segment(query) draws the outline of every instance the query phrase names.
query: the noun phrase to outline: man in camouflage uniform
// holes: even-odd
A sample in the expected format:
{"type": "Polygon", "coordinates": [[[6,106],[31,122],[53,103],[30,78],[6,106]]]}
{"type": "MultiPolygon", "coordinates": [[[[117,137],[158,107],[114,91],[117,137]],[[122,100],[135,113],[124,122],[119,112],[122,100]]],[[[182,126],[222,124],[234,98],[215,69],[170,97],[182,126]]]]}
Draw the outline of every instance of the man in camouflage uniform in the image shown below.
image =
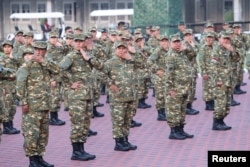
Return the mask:
{"type": "MultiPolygon", "coordinates": [[[[16,78],[14,76],[12,77],[6,78],[3,82],[3,86],[1,87],[3,95],[2,97],[3,103],[3,109],[4,113],[3,122],[3,134],[19,134],[20,132],[21,131],[13,127],[13,123],[14,117],[16,113],[16,107],[15,103],[16,95],[15,86],[16,82],[16,78]]],[[[4,52],[4,54],[0,59],[0,66],[2,67],[9,68],[15,71],[16,71],[18,67],[18,63],[17,62],[13,57],[12,53],[13,45],[11,41],[4,41],[2,44],[4,52]]]]}
{"type": "Polygon", "coordinates": [[[193,135],[188,134],[184,131],[185,119],[185,115],[188,97],[190,93],[190,87],[192,86],[194,70],[185,52],[186,52],[185,48],[182,44],[179,34],[174,34],[170,37],[171,41],[170,46],[171,49],[169,51],[165,61],[166,62],[165,79],[166,86],[165,89],[165,101],[166,106],[165,106],[167,118],[167,122],[171,129],[170,133],[169,138],[170,139],[182,140],[188,138],[193,138],[193,135]]]}
{"type": "Polygon", "coordinates": [[[18,52],[19,48],[23,45],[24,41],[23,36],[23,31],[19,30],[20,31],[16,31],[15,34],[15,41],[13,45],[13,52],[12,50],[13,55],[16,55],[18,52]]]}
{"type": "Polygon", "coordinates": [[[152,30],[152,34],[147,43],[147,45],[151,48],[151,52],[156,48],[159,46],[159,42],[157,38],[160,36],[160,27],[158,26],[153,26],[151,30],[152,30]]]}
{"type": "Polygon", "coordinates": [[[230,130],[231,128],[232,127],[226,125],[224,121],[224,118],[229,114],[230,110],[231,99],[233,87],[232,82],[233,84],[233,77],[232,79],[233,71],[232,62],[236,62],[240,60],[240,55],[236,52],[239,52],[231,45],[230,40],[230,34],[226,33],[222,33],[219,39],[219,43],[217,47],[213,48],[212,56],[212,60],[213,70],[217,72],[215,73],[214,78],[214,92],[213,92],[215,99],[215,110],[213,116],[213,124],[212,129],[215,130],[230,130]]]}
{"type": "Polygon", "coordinates": [[[138,149],[136,145],[132,145],[128,140],[128,136],[130,131],[130,125],[132,117],[135,113],[136,97],[134,69],[134,61],[130,54],[128,54],[128,50],[126,42],[115,42],[115,56],[106,62],[105,62],[103,70],[106,75],[106,82],[109,88],[110,98],[110,105],[112,121],[112,129],[113,137],[116,142],[114,150],[119,151],[125,151],[138,149]]]}
{"type": "Polygon", "coordinates": [[[94,57],[88,54],[83,50],[84,46],[85,34],[75,34],[74,39],[74,50],[66,55],[60,63],[59,67],[60,66],[62,78],[66,85],[70,88],[68,96],[69,106],[69,112],[71,119],[71,132],[70,137],[73,149],[73,152],[71,158],[73,160],[78,160],[82,161],[91,160],[95,159],[96,156],[85,152],[84,147],[84,143],[86,142],[88,133],[89,131],[90,123],[93,107],[92,98],[93,100],[93,87],[92,89],[93,84],[92,71],[93,67],[101,68],[101,63],[94,57]]]}
{"type": "Polygon", "coordinates": [[[164,90],[165,86],[165,75],[165,70],[166,62],[165,62],[169,48],[169,44],[168,37],[165,35],[161,35],[159,39],[159,47],[155,49],[148,59],[148,62],[153,74],[154,74],[154,85],[156,93],[156,103],[155,105],[158,112],[157,120],[160,121],[166,121],[165,106],[164,90]]]}
{"type": "MultiPolygon", "coordinates": [[[[62,80],[59,74],[55,74],[57,75],[52,75],[51,80],[51,103],[50,108],[51,106],[50,113],[50,125],[53,125],[60,126],[65,124],[65,121],[60,120],[58,117],[58,113],[60,110],[62,98],[62,92],[61,94],[62,86],[62,80]]],[[[51,31],[49,34],[49,40],[47,46],[47,54],[45,58],[48,60],[56,62],[58,64],[59,64],[65,55],[65,49],[63,45],[58,40],[59,35],[58,32],[54,31],[55,32],[51,31]]]]}
{"type": "MultiPolygon", "coordinates": [[[[6,68],[0,66],[0,87],[2,88],[4,85],[4,80],[8,79],[9,78],[14,78],[15,76],[16,71],[12,69],[6,68]]],[[[0,125],[2,124],[3,116],[4,116],[3,103],[3,89],[0,89],[0,125]]],[[[1,138],[2,132],[1,125],[0,127],[0,144],[1,142],[1,138]]]]}
{"type": "Polygon", "coordinates": [[[183,33],[186,28],[185,22],[184,21],[180,21],[178,24],[178,32],[179,34],[181,39],[183,40],[184,34],[183,33]]]}
{"type": "Polygon", "coordinates": [[[40,166],[49,167],[54,167],[54,165],[50,164],[42,159],[45,153],[45,148],[48,142],[49,132],[49,120],[50,90],[50,74],[58,74],[59,70],[58,66],[53,62],[47,61],[45,60],[46,48],[47,46],[45,42],[40,41],[36,41],[33,45],[34,49],[34,55],[31,60],[24,63],[19,69],[16,75],[17,77],[17,85],[16,83],[17,94],[20,100],[20,104],[22,107],[22,111],[23,115],[22,120],[22,129],[24,137],[25,144],[24,145],[24,149],[26,156],[28,156],[30,160],[30,167],[36,167],[40,166]]]}
{"type": "Polygon", "coordinates": [[[214,41],[214,34],[211,32],[210,32],[206,34],[205,44],[200,47],[199,54],[199,63],[201,70],[202,81],[203,91],[202,93],[203,99],[204,100],[206,104],[205,106],[205,110],[209,110],[210,111],[214,110],[214,98],[212,88],[213,90],[213,86],[214,72],[211,63],[211,59],[212,59],[211,55],[212,51],[215,46],[214,41]]]}
{"type": "Polygon", "coordinates": [[[197,68],[196,56],[198,51],[198,47],[195,42],[193,37],[192,30],[193,29],[185,29],[183,32],[183,44],[185,48],[186,46],[185,53],[188,58],[193,69],[193,80],[192,84],[190,88],[190,93],[187,100],[188,101],[187,105],[186,114],[189,115],[195,115],[199,113],[200,112],[192,108],[192,104],[194,100],[195,96],[196,88],[197,68]]]}

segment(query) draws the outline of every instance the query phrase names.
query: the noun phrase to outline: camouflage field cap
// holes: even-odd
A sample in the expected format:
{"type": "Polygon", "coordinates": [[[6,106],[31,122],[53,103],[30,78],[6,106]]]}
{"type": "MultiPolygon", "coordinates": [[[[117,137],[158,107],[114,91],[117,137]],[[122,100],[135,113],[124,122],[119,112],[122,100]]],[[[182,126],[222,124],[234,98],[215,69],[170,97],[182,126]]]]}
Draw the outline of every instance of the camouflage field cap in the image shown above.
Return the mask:
{"type": "Polygon", "coordinates": [[[87,30],[90,32],[96,32],[97,30],[97,28],[95,27],[91,27],[87,30]]]}
{"type": "Polygon", "coordinates": [[[164,40],[165,39],[169,40],[168,39],[168,36],[166,35],[159,35],[161,36],[157,39],[160,41],[164,40]]]}
{"type": "Polygon", "coordinates": [[[52,30],[49,34],[49,37],[52,38],[54,37],[57,38],[59,37],[59,34],[55,31],[53,32],[52,30]]]}
{"type": "Polygon", "coordinates": [[[160,29],[160,27],[158,26],[154,26],[150,29],[153,31],[161,30],[160,29]]]}
{"type": "Polygon", "coordinates": [[[19,34],[20,33],[23,35],[24,32],[21,30],[19,30],[14,33],[15,36],[19,34]]]}
{"type": "Polygon", "coordinates": [[[35,51],[31,48],[25,48],[23,52],[23,56],[28,53],[33,54],[34,52],[35,51]]]}
{"type": "Polygon", "coordinates": [[[85,35],[83,34],[74,34],[74,40],[79,40],[84,41],[85,39],[85,35]]]}
{"type": "Polygon", "coordinates": [[[222,32],[221,34],[220,32],[220,37],[225,38],[229,38],[230,39],[231,38],[230,34],[226,32],[222,32]]]}
{"type": "Polygon", "coordinates": [[[123,34],[122,37],[122,39],[129,40],[133,37],[129,34],[123,34]]]}
{"type": "Polygon", "coordinates": [[[134,30],[134,34],[141,34],[142,29],[141,28],[137,28],[134,30]]]}
{"type": "Polygon", "coordinates": [[[241,28],[241,25],[239,24],[233,24],[232,28],[233,27],[234,28],[238,27],[241,28]]]}
{"type": "Polygon", "coordinates": [[[170,36],[170,38],[172,42],[177,41],[181,41],[180,35],[178,34],[174,34],[170,36]]]}
{"type": "Polygon", "coordinates": [[[120,46],[123,46],[127,48],[127,44],[124,42],[119,41],[114,43],[116,44],[114,45],[115,47],[116,48],[120,46]]]}
{"type": "Polygon", "coordinates": [[[84,30],[80,27],[82,26],[77,26],[73,29],[75,30],[79,30],[82,31],[84,30]]]}
{"type": "Polygon", "coordinates": [[[214,27],[214,24],[210,22],[206,23],[205,26],[206,28],[210,27],[214,27]]]}
{"type": "Polygon", "coordinates": [[[2,46],[7,45],[9,45],[13,47],[13,42],[9,40],[5,40],[2,42],[2,46]]]}
{"type": "Polygon", "coordinates": [[[34,48],[46,49],[47,47],[47,43],[44,41],[35,41],[33,45],[34,48]]]}
{"type": "Polygon", "coordinates": [[[118,36],[123,36],[124,32],[123,34],[123,31],[118,30],[117,33],[118,36]]]}
{"type": "Polygon", "coordinates": [[[74,34],[72,33],[68,33],[67,35],[66,33],[66,38],[73,39],[74,39],[74,34]]]}
{"type": "Polygon", "coordinates": [[[115,35],[116,37],[117,33],[115,30],[112,30],[108,33],[111,35],[115,35]]]}
{"type": "Polygon", "coordinates": [[[229,23],[228,22],[224,22],[223,25],[229,25],[229,23]]]}
{"type": "Polygon", "coordinates": [[[25,37],[26,36],[33,37],[35,35],[31,32],[26,32],[22,35],[25,37]]]}
{"type": "Polygon", "coordinates": [[[93,36],[91,32],[88,32],[84,34],[85,36],[85,38],[92,38],[93,36]]]}
{"type": "Polygon", "coordinates": [[[191,29],[185,29],[183,32],[183,34],[184,36],[188,34],[192,34],[193,32],[193,30],[191,29]]]}
{"type": "Polygon", "coordinates": [[[152,26],[146,26],[146,29],[152,29],[152,26]]]}
{"type": "Polygon", "coordinates": [[[214,39],[215,35],[213,32],[208,32],[206,35],[206,37],[213,37],[214,39]]]}
{"type": "Polygon", "coordinates": [[[137,40],[141,39],[145,39],[144,38],[142,35],[137,35],[137,37],[136,35],[134,39],[136,43],[137,41],[137,40]]]}

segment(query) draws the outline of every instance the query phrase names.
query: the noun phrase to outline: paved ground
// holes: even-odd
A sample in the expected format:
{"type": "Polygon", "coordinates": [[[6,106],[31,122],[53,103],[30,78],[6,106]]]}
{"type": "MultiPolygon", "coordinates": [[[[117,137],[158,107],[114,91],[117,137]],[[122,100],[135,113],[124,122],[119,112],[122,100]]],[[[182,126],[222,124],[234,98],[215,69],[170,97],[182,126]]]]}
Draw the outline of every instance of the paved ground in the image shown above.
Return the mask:
{"type": "MultiPolygon", "coordinates": [[[[169,140],[168,137],[170,130],[165,122],[156,121],[156,111],[154,107],[145,110],[139,109],[134,119],[143,123],[141,127],[131,129],[131,133],[130,137],[131,143],[138,145],[137,151],[121,152],[114,151],[114,141],[111,136],[111,124],[109,111],[109,107],[106,102],[104,107],[98,108],[99,111],[105,113],[105,117],[92,119],[91,129],[98,131],[98,136],[89,137],[85,147],[87,151],[96,155],[97,157],[95,160],[83,162],[70,160],[72,150],[69,139],[70,127],[68,112],[60,111],[60,118],[67,121],[67,125],[59,127],[50,126],[50,136],[45,159],[52,163],[57,167],[75,167],[79,166],[92,167],[164,167],[168,166],[177,167],[203,167],[207,166],[207,150],[250,150],[250,134],[248,130],[250,129],[250,92],[249,88],[250,84],[246,75],[244,81],[249,84],[241,88],[249,91],[244,95],[235,95],[235,99],[241,102],[241,106],[232,107],[230,115],[224,120],[227,124],[233,127],[230,131],[219,132],[211,130],[212,122],[212,111],[204,111],[204,103],[201,97],[201,79],[198,79],[197,98],[193,105],[196,109],[200,110],[200,114],[186,117],[186,131],[195,135],[194,139],[187,139],[183,141],[169,140]]],[[[17,135],[3,135],[0,147],[0,167],[28,167],[28,160],[25,156],[22,148],[23,138],[21,134],[17,135]]],[[[17,114],[15,118],[15,126],[20,129],[21,119],[21,113],[20,108],[17,108],[17,114]]],[[[152,90],[150,90],[149,98],[147,100],[150,104],[154,105],[154,99],[152,96],[152,90]]],[[[105,96],[102,96],[100,102],[105,102],[105,96]]]]}

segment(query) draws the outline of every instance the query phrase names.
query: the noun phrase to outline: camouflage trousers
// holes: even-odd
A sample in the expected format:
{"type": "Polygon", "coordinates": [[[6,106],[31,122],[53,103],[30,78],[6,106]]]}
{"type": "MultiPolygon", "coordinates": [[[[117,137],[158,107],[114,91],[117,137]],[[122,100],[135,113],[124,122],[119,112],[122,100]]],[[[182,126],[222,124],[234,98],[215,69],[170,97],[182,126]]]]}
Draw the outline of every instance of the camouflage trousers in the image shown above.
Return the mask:
{"type": "Polygon", "coordinates": [[[216,87],[214,88],[215,102],[215,110],[213,114],[213,117],[218,119],[223,118],[224,118],[228,115],[230,111],[230,107],[232,95],[232,89],[231,87],[223,86],[221,87],[216,87]]]}
{"type": "Polygon", "coordinates": [[[2,125],[3,113],[3,105],[2,107],[3,99],[3,95],[2,97],[3,93],[2,95],[2,89],[0,89],[0,143],[1,143],[2,129],[1,130],[2,125]]]}
{"type": "Polygon", "coordinates": [[[188,102],[187,101],[187,96],[183,96],[179,95],[174,97],[169,95],[166,95],[165,98],[165,109],[167,118],[167,122],[170,127],[174,127],[179,126],[185,124],[185,117],[186,107],[188,102]]]}
{"type": "Polygon", "coordinates": [[[162,109],[160,108],[165,108],[165,104],[164,89],[164,83],[165,77],[163,77],[165,76],[161,77],[157,75],[155,75],[154,80],[155,78],[154,82],[155,92],[156,99],[155,100],[156,104],[155,105],[157,110],[162,109]]]}
{"type": "Polygon", "coordinates": [[[73,99],[69,96],[68,101],[69,99],[69,112],[71,124],[71,129],[70,138],[72,143],[84,142],[85,143],[87,139],[88,131],[89,131],[92,112],[93,108],[92,101],[90,100],[83,100],[73,99]]]}
{"type": "Polygon", "coordinates": [[[57,87],[51,88],[51,99],[50,112],[58,112],[60,110],[62,98],[62,92],[61,94],[62,86],[62,82],[58,82],[57,81],[56,86],[57,87]]]}
{"type": "Polygon", "coordinates": [[[94,80],[93,91],[93,105],[96,106],[98,105],[100,97],[100,87],[101,81],[99,79],[95,79],[97,80],[94,80]]]}
{"type": "Polygon", "coordinates": [[[69,89],[68,91],[69,88],[67,86],[63,85],[62,89],[64,102],[64,106],[65,108],[68,107],[68,93],[69,89]]]}
{"type": "Polygon", "coordinates": [[[239,85],[240,85],[243,80],[244,68],[244,61],[240,61],[239,63],[238,61],[237,68],[237,72],[236,76],[237,74],[237,79],[236,84],[239,85]]]}
{"type": "Polygon", "coordinates": [[[8,122],[14,120],[14,117],[16,113],[16,106],[15,101],[16,95],[15,91],[12,91],[16,89],[15,88],[14,89],[11,85],[11,87],[5,88],[3,92],[2,107],[3,105],[3,122],[8,122]]]}
{"type": "Polygon", "coordinates": [[[190,87],[190,93],[188,95],[188,100],[187,98],[188,103],[192,103],[194,100],[196,92],[196,83],[197,85],[196,77],[194,77],[192,83],[190,87]]]}
{"type": "Polygon", "coordinates": [[[202,83],[202,89],[203,87],[202,96],[204,101],[209,101],[214,99],[213,94],[213,84],[214,84],[212,80],[213,79],[209,77],[207,80],[204,80],[203,78],[202,83]]]}
{"type": "Polygon", "coordinates": [[[148,93],[149,81],[150,81],[149,79],[141,78],[139,79],[138,77],[137,82],[136,90],[137,92],[137,98],[140,99],[144,98],[146,97],[148,93]]]}
{"type": "Polygon", "coordinates": [[[27,113],[22,115],[22,128],[24,139],[24,149],[26,156],[32,156],[36,155],[43,156],[45,153],[45,147],[47,146],[49,134],[49,112],[48,110],[40,111],[33,111],[29,110],[27,113]]]}
{"type": "Polygon", "coordinates": [[[110,104],[111,115],[112,125],[112,130],[113,138],[119,138],[124,137],[129,135],[130,129],[131,120],[135,114],[136,109],[136,101],[122,102],[115,101],[111,101],[110,104]]]}

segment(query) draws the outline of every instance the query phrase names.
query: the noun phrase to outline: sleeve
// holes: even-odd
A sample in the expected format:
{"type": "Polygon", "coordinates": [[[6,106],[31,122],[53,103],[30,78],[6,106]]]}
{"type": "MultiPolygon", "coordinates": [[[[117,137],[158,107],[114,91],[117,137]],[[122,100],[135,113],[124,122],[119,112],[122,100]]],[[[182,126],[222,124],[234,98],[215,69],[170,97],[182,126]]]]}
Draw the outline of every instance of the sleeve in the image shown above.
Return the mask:
{"type": "Polygon", "coordinates": [[[16,89],[17,95],[20,100],[20,105],[24,105],[28,104],[27,101],[27,83],[26,85],[28,77],[28,72],[25,68],[21,67],[21,69],[20,67],[16,74],[17,81],[16,85],[16,89]]]}
{"type": "Polygon", "coordinates": [[[201,75],[207,74],[207,72],[205,62],[205,49],[206,48],[202,47],[199,52],[198,56],[198,60],[200,67],[201,71],[201,75]]]}
{"type": "Polygon", "coordinates": [[[72,66],[73,62],[73,61],[68,54],[67,57],[66,55],[60,63],[59,62],[60,73],[62,80],[62,81],[68,85],[74,84],[73,83],[71,79],[70,68],[72,66]]]}
{"type": "Polygon", "coordinates": [[[157,59],[160,57],[158,55],[159,49],[155,49],[149,57],[147,62],[148,62],[150,68],[152,72],[152,73],[156,73],[158,68],[157,61],[157,59]]]}
{"type": "Polygon", "coordinates": [[[175,55],[170,54],[170,55],[167,56],[166,60],[167,64],[166,62],[166,67],[167,67],[165,72],[166,78],[165,77],[166,83],[166,91],[168,92],[172,90],[176,91],[174,85],[175,68],[175,55]]]}

